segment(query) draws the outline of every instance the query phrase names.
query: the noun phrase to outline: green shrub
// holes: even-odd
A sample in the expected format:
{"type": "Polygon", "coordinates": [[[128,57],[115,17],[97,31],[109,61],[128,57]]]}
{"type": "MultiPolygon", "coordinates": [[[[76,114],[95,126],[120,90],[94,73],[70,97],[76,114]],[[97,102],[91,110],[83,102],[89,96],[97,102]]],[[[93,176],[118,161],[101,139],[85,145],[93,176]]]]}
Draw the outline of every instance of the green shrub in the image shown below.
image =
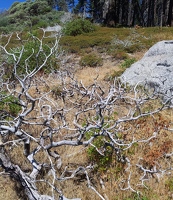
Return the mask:
{"type": "Polygon", "coordinates": [[[0,20],[0,27],[3,27],[1,26],[6,27],[8,24],[8,18],[6,17],[1,17],[0,20]]]}
{"type": "Polygon", "coordinates": [[[105,150],[104,155],[102,155],[95,149],[97,148],[99,149],[104,148],[105,144],[105,142],[103,138],[104,137],[97,137],[97,139],[96,137],[93,143],[94,145],[95,146],[91,146],[87,149],[87,153],[90,161],[94,162],[96,165],[96,170],[100,171],[98,172],[106,171],[110,165],[112,161],[113,155],[113,151],[112,147],[109,146],[105,147],[105,150]]]}
{"type": "Polygon", "coordinates": [[[133,44],[124,48],[125,51],[129,53],[133,53],[141,50],[143,47],[141,43],[135,43],[137,44],[133,44]]]}
{"type": "Polygon", "coordinates": [[[51,12],[48,12],[43,15],[39,15],[39,18],[44,21],[45,21],[50,25],[48,26],[53,26],[57,24],[61,25],[61,20],[60,22],[61,16],[65,13],[61,11],[52,10],[51,12]]]}
{"type": "Polygon", "coordinates": [[[35,16],[31,18],[31,22],[33,26],[39,23],[40,19],[38,16],[35,16]]]}
{"type": "Polygon", "coordinates": [[[9,11],[12,12],[12,11],[20,2],[17,1],[13,3],[10,8],[9,11]]]}
{"type": "Polygon", "coordinates": [[[28,9],[27,7],[28,12],[31,16],[35,15],[39,15],[44,14],[51,11],[51,7],[49,6],[47,1],[43,0],[38,0],[33,2],[32,2],[28,4],[28,9]]]}
{"type": "Polygon", "coordinates": [[[23,8],[23,3],[18,2],[14,2],[10,8],[9,11],[10,14],[14,14],[16,11],[24,9],[23,8]]]}
{"type": "Polygon", "coordinates": [[[48,24],[46,21],[42,20],[38,21],[38,22],[34,27],[34,29],[41,28],[45,28],[49,25],[48,24]]]}
{"type": "Polygon", "coordinates": [[[85,38],[81,37],[84,35],[80,35],[76,37],[68,36],[63,36],[61,39],[60,43],[67,52],[72,53],[77,53],[81,51],[81,50],[85,48],[89,48],[90,46],[90,42],[89,37],[84,36],[86,37],[85,38]]]}
{"type": "MultiPolygon", "coordinates": [[[[42,27],[46,27],[48,23],[48,22],[52,21],[52,20],[44,16],[48,13],[54,13],[46,0],[39,0],[35,1],[31,1],[19,3],[15,2],[8,11],[10,13],[7,15],[8,23],[10,24],[14,24],[16,25],[15,29],[18,30],[19,30],[16,23],[18,23],[17,22],[21,24],[23,28],[29,24],[30,23],[34,26],[36,27],[33,28],[42,27]],[[37,26],[35,26],[36,24],[37,26]]],[[[55,14],[54,14],[55,16],[57,15],[55,14]]],[[[55,25],[55,20],[54,23],[55,25]]]]}
{"type": "Polygon", "coordinates": [[[91,53],[93,54],[88,54],[83,56],[80,61],[79,63],[81,66],[85,66],[94,67],[99,66],[103,64],[103,62],[102,58],[100,58],[97,54],[91,53]]]}
{"type": "Polygon", "coordinates": [[[0,33],[2,33],[6,34],[10,32],[10,31],[9,27],[0,27],[0,33]]]}
{"type": "Polygon", "coordinates": [[[9,114],[13,116],[17,116],[17,115],[21,109],[21,106],[19,104],[18,99],[11,95],[7,96],[9,95],[6,96],[6,94],[2,94],[1,92],[0,97],[0,110],[4,110],[8,112],[9,114]]]}
{"type": "Polygon", "coordinates": [[[83,19],[79,18],[81,19],[76,19],[72,21],[67,23],[64,29],[64,31],[65,35],[74,36],[81,35],[79,34],[87,33],[95,31],[95,26],[88,20],[83,19]]]}

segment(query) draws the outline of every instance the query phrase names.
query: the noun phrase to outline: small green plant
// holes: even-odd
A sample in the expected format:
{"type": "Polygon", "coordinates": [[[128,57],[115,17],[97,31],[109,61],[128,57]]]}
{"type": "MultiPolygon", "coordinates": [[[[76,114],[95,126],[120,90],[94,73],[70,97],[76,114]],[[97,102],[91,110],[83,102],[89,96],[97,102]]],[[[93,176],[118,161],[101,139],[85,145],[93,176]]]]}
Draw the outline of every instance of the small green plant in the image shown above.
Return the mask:
{"type": "Polygon", "coordinates": [[[81,66],[85,66],[94,67],[99,66],[103,64],[103,62],[102,58],[100,58],[97,54],[91,53],[93,54],[88,54],[83,56],[80,61],[79,63],[81,66]]]}
{"type": "Polygon", "coordinates": [[[143,196],[137,193],[134,193],[129,197],[122,200],[150,200],[147,196],[143,196]]]}
{"type": "Polygon", "coordinates": [[[121,64],[121,68],[125,68],[123,69],[129,68],[132,64],[136,62],[136,59],[134,58],[129,58],[127,59],[121,64]]]}
{"type": "Polygon", "coordinates": [[[166,184],[166,186],[170,192],[173,192],[173,178],[167,180],[165,186],[166,184]]]}
{"type": "Polygon", "coordinates": [[[11,95],[1,94],[0,95],[0,108],[1,112],[3,110],[7,111],[10,115],[14,116],[18,116],[17,115],[21,109],[21,106],[20,106],[17,98],[11,95]]]}
{"type": "MultiPolygon", "coordinates": [[[[113,155],[113,151],[112,147],[109,146],[105,144],[105,141],[103,137],[101,136],[97,136],[99,137],[95,137],[93,144],[87,149],[87,153],[90,161],[94,162],[96,165],[96,170],[98,170],[100,172],[105,171],[110,165],[112,161],[113,155]],[[100,155],[99,151],[102,152],[100,155]],[[103,149],[103,153],[102,151],[103,149]]],[[[86,133],[85,137],[88,139],[94,135],[94,133],[96,133],[100,130],[95,129],[86,133]]]]}
{"type": "Polygon", "coordinates": [[[87,33],[95,31],[95,27],[89,20],[78,18],[80,19],[75,19],[72,21],[67,23],[64,29],[64,31],[65,35],[74,36],[81,35],[79,34],[87,33]]]}

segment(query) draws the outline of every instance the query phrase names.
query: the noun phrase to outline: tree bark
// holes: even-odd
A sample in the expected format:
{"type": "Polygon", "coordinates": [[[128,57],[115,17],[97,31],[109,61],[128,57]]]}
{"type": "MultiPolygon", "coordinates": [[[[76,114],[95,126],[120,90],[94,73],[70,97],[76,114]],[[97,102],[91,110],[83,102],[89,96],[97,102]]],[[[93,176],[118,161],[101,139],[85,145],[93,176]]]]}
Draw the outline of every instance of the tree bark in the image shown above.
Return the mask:
{"type": "Polygon", "coordinates": [[[168,14],[167,25],[172,26],[172,19],[173,5],[173,0],[169,0],[169,7],[168,14]]]}

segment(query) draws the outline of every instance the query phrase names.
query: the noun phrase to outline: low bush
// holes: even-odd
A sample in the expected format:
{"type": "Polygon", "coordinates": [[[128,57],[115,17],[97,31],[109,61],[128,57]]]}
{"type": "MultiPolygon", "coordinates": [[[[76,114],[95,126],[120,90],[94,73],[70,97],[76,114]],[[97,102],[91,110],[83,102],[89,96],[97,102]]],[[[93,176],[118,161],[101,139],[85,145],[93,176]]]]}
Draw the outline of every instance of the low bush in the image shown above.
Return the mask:
{"type": "Polygon", "coordinates": [[[1,92],[0,97],[1,101],[0,102],[0,110],[2,114],[5,109],[6,113],[8,113],[7,117],[8,116],[11,115],[15,117],[16,115],[17,117],[17,115],[21,109],[21,107],[18,102],[18,99],[11,95],[2,94],[1,92]]]}
{"type": "Polygon", "coordinates": [[[5,15],[5,17],[0,18],[0,27],[6,27],[8,24],[8,19],[5,15]]]}
{"type": "Polygon", "coordinates": [[[143,47],[141,43],[135,43],[137,44],[133,44],[124,48],[124,50],[128,53],[133,53],[141,50],[143,47]]]}
{"type": "Polygon", "coordinates": [[[34,27],[34,29],[41,28],[45,28],[49,25],[48,24],[46,21],[42,20],[40,20],[34,27]]]}
{"type": "Polygon", "coordinates": [[[97,54],[91,53],[93,54],[88,54],[83,56],[80,61],[79,63],[81,66],[85,66],[94,67],[99,66],[103,64],[103,62],[102,58],[100,58],[97,54]]]}
{"type": "Polygon", "coordinates": [[[31,22],[33,26],[39,23],[40,19],[38,16],[35,16],[31,18],[31,22]]]}
{"type": "Polygon", "coordinates": [[[0,33],[6,34],[10,32],[10,31],[9,27],[0,27],[0,33]]]}
{"type": "MultiPolygon", "coordinates": [[[[90,146],[87,151],[88,157],[90,161],[96,164],[96,165],[95,169],[99,171],[100,172],[105,171],[109,168],[111,163],[112,163],[113,155],[113,149],[109,146],[106,147],[106,145],[103,137],[98,137],[94,139],[93,146],[90,146]],[[100,149],[105,146],[105,151],[101,153],[104,155],[102,155],[100,154],[97,149],[100,149]]],[[[86,137],[90,135],[92,135],[92,130],[91,132],[86,134],[86,137]]],[[[97,131],[96,129],[95,131],[97,131]]]]}
{"type": "Polygon", "coordinates": [[[64,29],[65,36],[66,35],[71,36],[75,36],[85,33],[87,33],[95,31],[95,26],[88,20],[83,19],[79,18],[80,19],[74,19],[74,20],[67,23],[64,29]]]}

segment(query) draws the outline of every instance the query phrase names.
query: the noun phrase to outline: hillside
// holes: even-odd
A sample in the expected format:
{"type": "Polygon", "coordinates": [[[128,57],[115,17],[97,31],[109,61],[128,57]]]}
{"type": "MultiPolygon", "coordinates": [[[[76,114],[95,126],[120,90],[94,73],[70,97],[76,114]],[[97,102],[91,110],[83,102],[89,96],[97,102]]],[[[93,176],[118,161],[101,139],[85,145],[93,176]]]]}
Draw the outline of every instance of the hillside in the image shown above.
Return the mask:
{"type": "Polygon", "coordinates": [[[24,26],[24,21],[28,22],[21,12],[29,13],[25,3],[14,3],[8,12],[3,14],[3,19],[0,23],[1,39],[1,50],[0,115],[0,155],[1,167],[0,186],[1,190],[0,198],[5,200],[14,199],[66,199],[79,198],[83,200],[91,199],[120,200],[167,200],[173,198],[173,186],[172,157],[173,147],[172,124],[172,106],[163,104],[160,98],[141,87],[131,87],[120,82],[118,78],[131,64],[142,58],[145,52],[155,43],[162,40],[173,40],[173,28],[169,27],[137,28],[110,28],[88,23],[82,19],[74,18],[72,25],[76,19],[79,26],[70,26],[61,22],[62,12],[50,11],[46,5],[42,5],[42,10],[37,12],[30,7],[32,26],[24,26]],[[61,34],[54,32],[44,32],[47,26],[52,26],[58,23],[67,30],[61,34]],[[8,24],[2,24],[5,18],[8,24]],[[9,35],[9,29],[15,31],[9,35]],[[91,26],[91,32],[87,30],[91,26]],[[86,23],[87,27],[82,25],[86,23]]]}
{"type": "Polygon", "coordinates": [[[63,14],[66,12],[61,11],[57,11],[51,8],[47,1],[35,1],[17,2],[17,1],[13,3],[9,9],[9,10],[2,11],[0,14],[0,32],[7,33],[9,33],[15,31],[24,31],[22,30],[28,31],[32,29],[43,28],[47,27],[49,24],[49,26],[53,26],[57,24],[61,24],[67,20],[61,20],[61,17],[65,15],[63,14]]]}

